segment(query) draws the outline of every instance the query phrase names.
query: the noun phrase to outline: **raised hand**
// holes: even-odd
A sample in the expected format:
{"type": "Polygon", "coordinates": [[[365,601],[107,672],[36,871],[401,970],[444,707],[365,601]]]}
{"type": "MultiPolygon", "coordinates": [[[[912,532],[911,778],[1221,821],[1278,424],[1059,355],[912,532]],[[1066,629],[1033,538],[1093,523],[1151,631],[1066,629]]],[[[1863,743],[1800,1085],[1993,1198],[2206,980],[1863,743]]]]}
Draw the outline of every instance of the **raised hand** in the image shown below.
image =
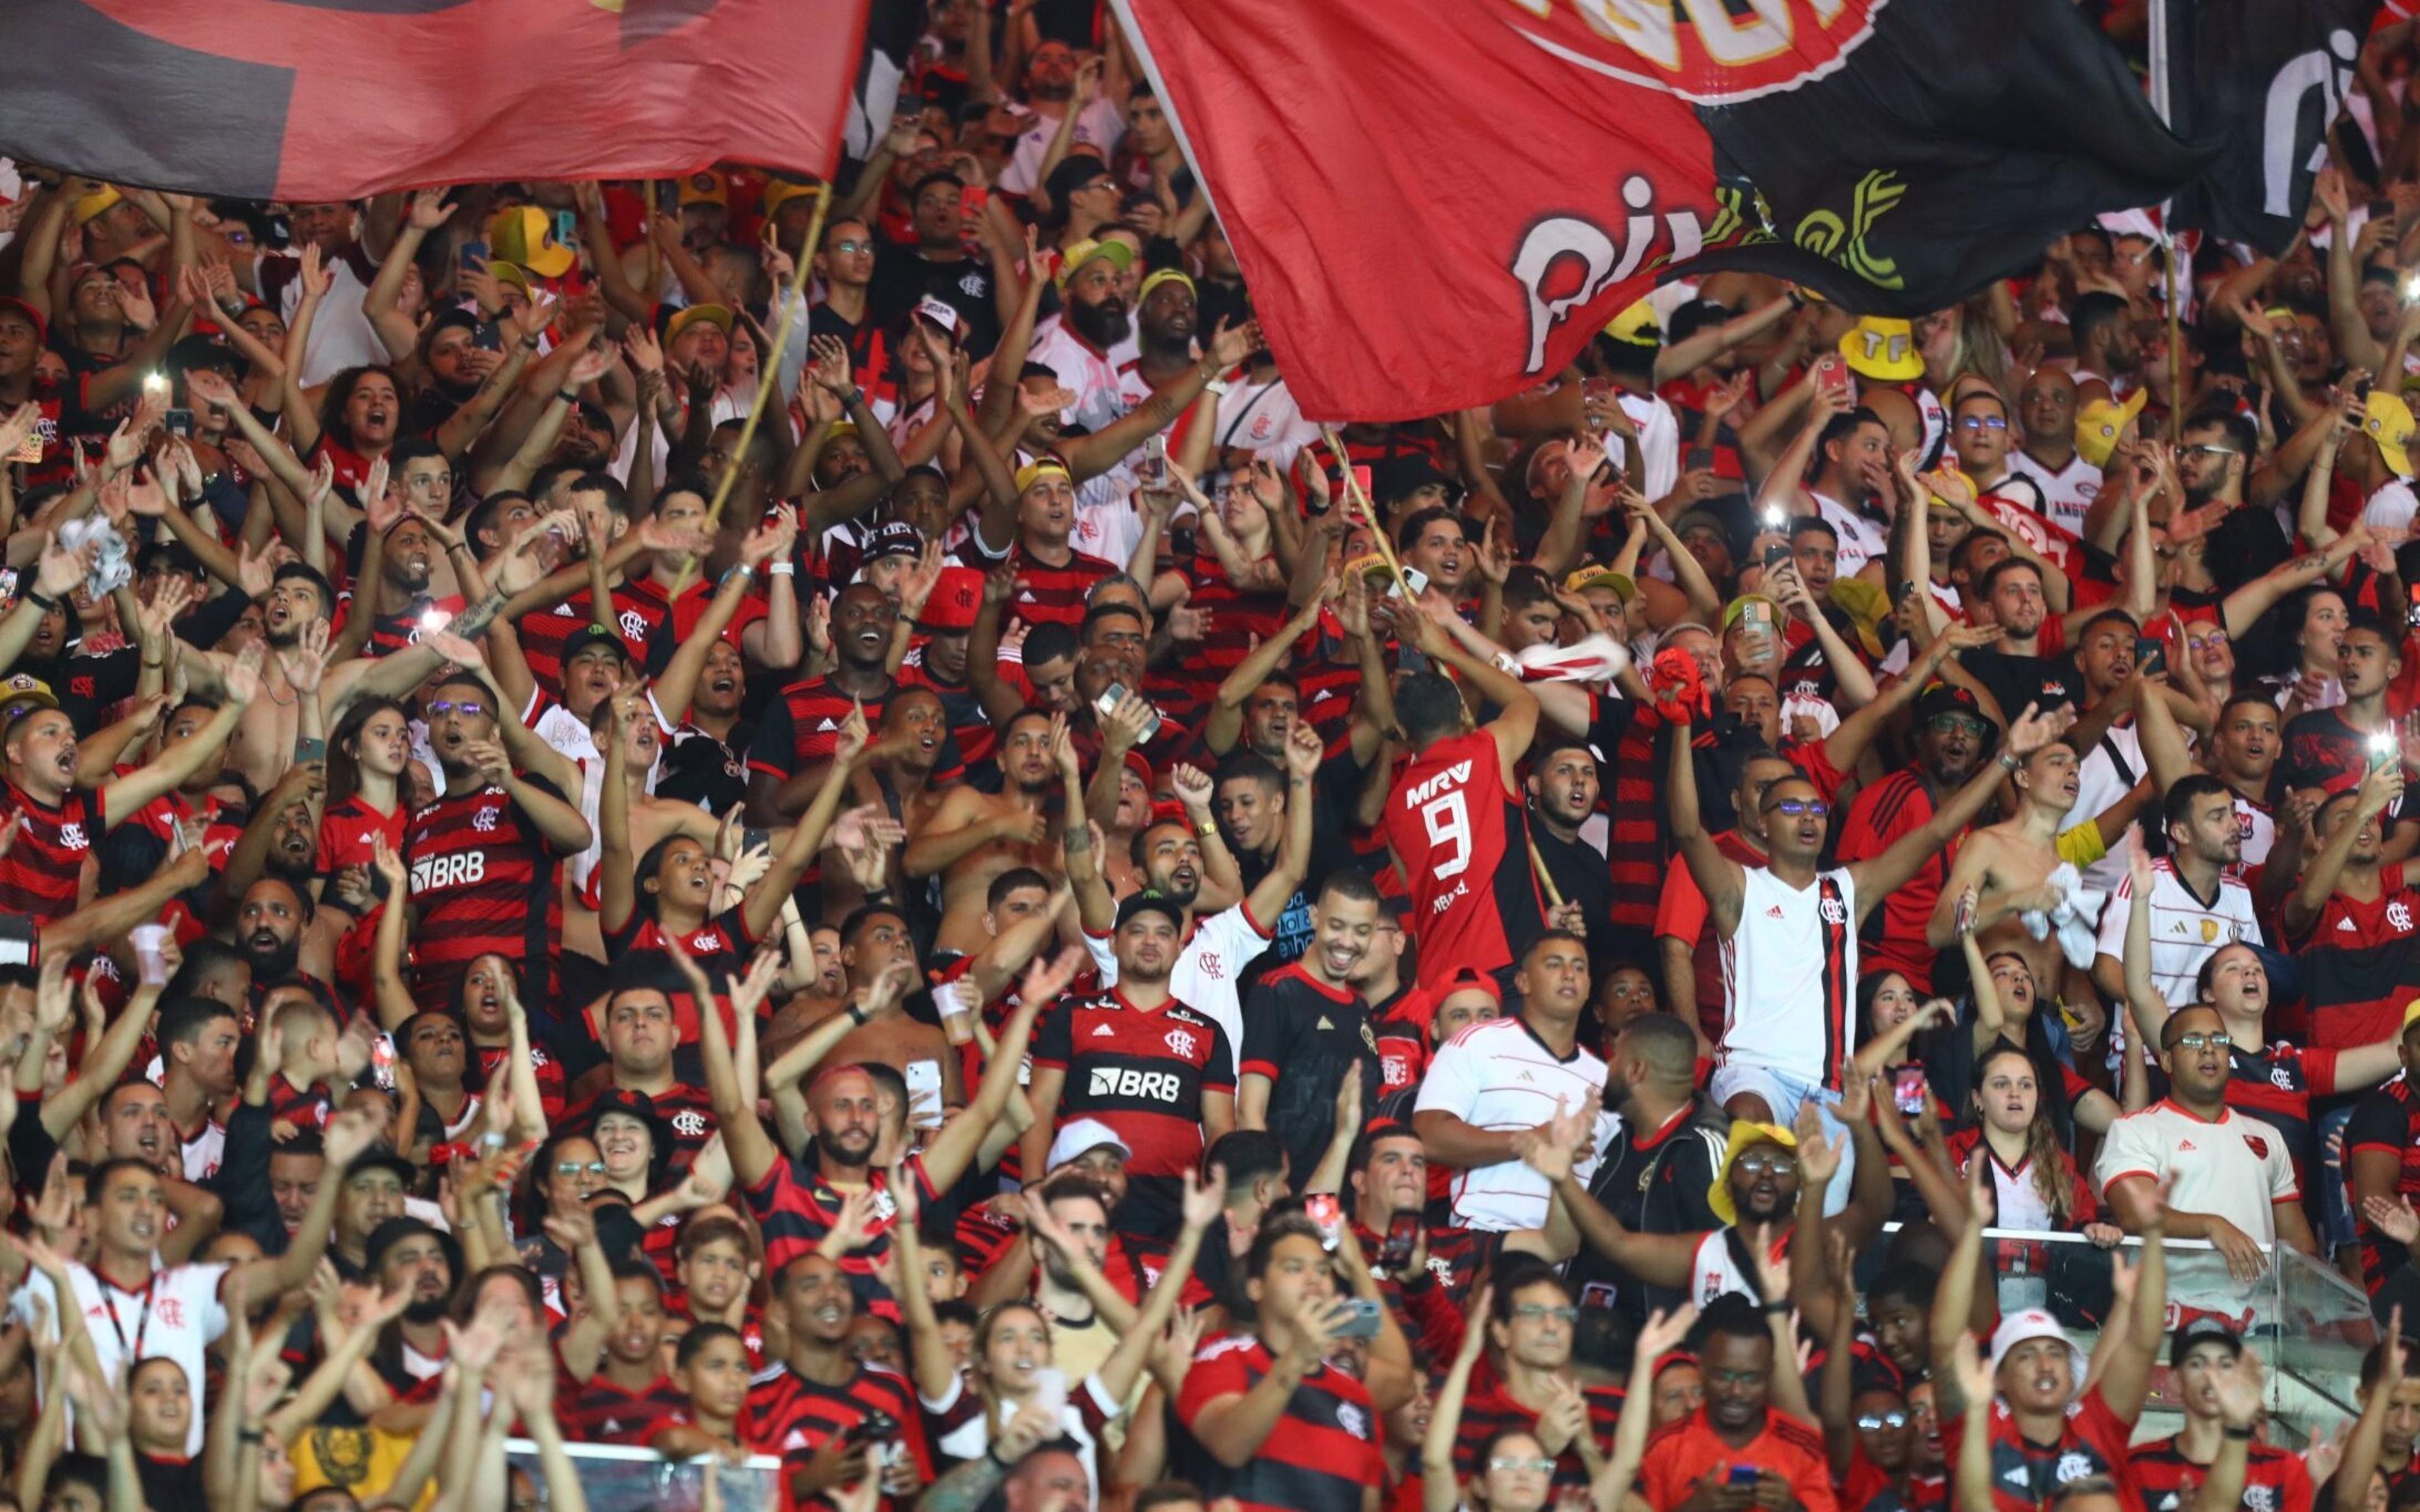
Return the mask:
{"type": "Polygon", "coordinates": [[[222,681],[230,699],[238,704],[249,704],[259,697],[261,689],[260,672],[264,658],[264,644],[256,641],[240,652],[225,671],[222,681]]]}

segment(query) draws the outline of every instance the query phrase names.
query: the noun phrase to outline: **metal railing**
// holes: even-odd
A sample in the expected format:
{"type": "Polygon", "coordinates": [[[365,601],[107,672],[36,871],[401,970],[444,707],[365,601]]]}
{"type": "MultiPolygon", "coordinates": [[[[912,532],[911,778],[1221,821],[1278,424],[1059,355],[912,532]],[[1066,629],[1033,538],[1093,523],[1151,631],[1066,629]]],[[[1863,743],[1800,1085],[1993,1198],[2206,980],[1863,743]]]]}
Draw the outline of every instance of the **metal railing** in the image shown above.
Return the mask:
{"type": "MultiPolygon", "coordinates": [[[[713,1474],[720,1512],[778,1512],[781,1503],[778,1484],[779,1458],[758,1454],[737,1465],[707,1455],[675,1461],[644,1447],[572,1443],[566,1446],[575,1466],[591,1512],[700,1512],[706,1504],[706,1475],[713,1474]]],[[[507,1459],[514,1472],[526,1474],[539,1491],[538,1504],[545,1504],[537,1447],[531,1440],[506,1440],[507,1459]]]]}

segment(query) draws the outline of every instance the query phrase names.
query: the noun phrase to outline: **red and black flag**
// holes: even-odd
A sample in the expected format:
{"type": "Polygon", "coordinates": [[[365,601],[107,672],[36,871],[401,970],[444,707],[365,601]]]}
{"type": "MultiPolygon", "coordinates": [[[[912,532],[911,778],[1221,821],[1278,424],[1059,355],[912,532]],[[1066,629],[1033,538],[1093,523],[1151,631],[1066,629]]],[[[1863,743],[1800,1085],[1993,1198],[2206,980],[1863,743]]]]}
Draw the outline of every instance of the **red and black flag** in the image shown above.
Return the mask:
{"type": "Polygon", "coordinates": [[[512,178],[589,178],[673,175],[725,159],[822,175],[833,168],[859,57],[865,0],[8,0],[0,6],[0,96],[8,101],[0,151],[104,179],[177,191],[291,201],[349,199],[397,187],[512,178]]]}
{"type": "Polygon", "coordinates": [[[2118,54],[2067,0],[1453,0],[1449,5],[1377,6],[1337,0],[1115,0],[1230,238],[1276,353],[1305,412],[1320,418],[1403,419],[1489,402],[1559,371],[1608,318],[1658,280],[1728,266],[1780,273],[1872,314],[1926,314],[2037,261],[2046,243],[2102,211],[2159,202],[2198,172],[2206,159],[2165,131],[2118,54]]]}

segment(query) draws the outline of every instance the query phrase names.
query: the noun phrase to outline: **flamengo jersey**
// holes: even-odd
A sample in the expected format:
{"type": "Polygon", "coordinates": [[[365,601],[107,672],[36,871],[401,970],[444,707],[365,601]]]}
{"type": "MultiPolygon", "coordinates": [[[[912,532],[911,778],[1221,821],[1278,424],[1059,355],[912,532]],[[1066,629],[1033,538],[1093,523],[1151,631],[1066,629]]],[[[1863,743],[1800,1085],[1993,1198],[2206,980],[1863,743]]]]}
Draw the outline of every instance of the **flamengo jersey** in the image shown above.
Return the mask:
{"type": "MultiPolygon", "coordinates": [[[[494,953],[529,965],[521,990],[527,1008],[539,1019],[551,1015],[555,982],[553,942],[561,936],[561,903],[555,881],[559,857],[535,824],[503,787],[488,785],[458,795],[443,796],[413,812],[405,837],[411,901],[417,913],[413,955],[422,1007],[449,1011],[457,1005],[459,980],[478,955],[494,953]]],[[[525,778],[550,794],[553,791],[539,779],[525,778]]]]}
{"type": "MultiPolygon", "coordinates": [[[[2154,860],[2149,925],[2152,985],[2169,1004],[2189,1004],[2195,1000],[2195,980],[2201,966],[2221,946],[2239,940],[2260,946],[2264,941],[2247,886],[2231,876],[2221,874],[2215,897],[2206,901],[2195,895],[2167,859],[2154,860]]],[[[2101,954],[2122,959],[2133,892],[2131,876],[2113,892],[2102,915],[2098,947],[2101,954]]]]}
{"type": "Polygon", "coordinates": [[[1512,964],[1511,942],[1520,922],[1542,915],[1526,853],[1526,828],[1514,795],[1502,781],[1500,755],[1494,736],[1481,731],[1437,741],[1406,764],[1387,802],[1383,829],[1413,903],[1407,922],[1419,945],[1417,983],[1433,989],[1465,965],[1490,972],[1512,964]],[[1515,844],[1520,845],[1517,872],[1510,863],[1515,844]]]}
{"type": "Polygon", "coordinates": [[[1807,887],[1795,890],[1777,879],[1767,866],[1745,866],[1742,912],[1735,933],[1720,944],[1725,987],[1725,1025],[1717,1062],[1767,1068],[1801,1081],[1837,1089],[1852,1052],[1854,988],[1859,971],[1854,882],[1846,867],[1824,872],[1807,887]]]}
{"type": "MultiPolygon", "coordinates": [[[[1577,1044],[1568,1057],[1558,1057],[1519,1016],[1473,1023],[1441,1045],[1420,1084],[1414,1112],[1442,1111],[1481,1130],[1500,1132],[1533,1128],[1556,1117],[1559,1110],[1598,1109],[1608,1069],[1599,1057],[1577,1044]]],[[[1497,1231],[1544,1227],[1552,1193],[1544,1178],[1518,1160],[1451,1172],[1450,1191],[1454,1222],[1474,1229],[1497,1231]]],[[[1602,1152],[1620,1123],[1618,1116],[1599,1111],[1593,1138],[1574,1164],[1574,1177],[1585,1186],[1593,1177],[1602,1152]]]]}
{"type": "Polygon", "coordinates": [[[1071,999],[1047,1015],[1034,1037],[1032,1064],[1065,1072],[1055,1121],[1089,1117],[1102,1120],[1128,1146],[1129,1201],[1139,1218],[1175,1218],[1183,1176],[1198,1167],[1203,1149],[1202,1100],[1205,1093],[1233,1093],[1237,1079],[1227,1034],[1215,1021],[1172,998],[1156,1011],[1138,1008],[1115,986],[1092,997],[1071,999]]]}
{"type": "MultiPolygon", "coordinates": [[[[1246,1466],[1232,1470],[1202,1454],[1194,1476],[1210,1498],[1233,1498],[1242,1512],[1360,1512],[1366,1491],[1380,1489],[1387,1474],[1378,1445],[1376,1412],[1363,1383],[1332,1366],[1323,1365],[1302,1378],[1262,1447],[1246,1466]]],[[[1222,1398],[1249,1393],[1272,1368],[1270,1351],[1252,1335],[1231,1335],[1208,1344],[1196,1355],[1176,1405],[1176,1415],[1190,1430],[1209,1405],[1222,1398]]]]}
{"type": "Polygon", "coordinates": [[[107,824],[99,792],[71,788],[58,806],[46,805],[12,783],[6,783],[0,809],[23,816],[15,842],[0,864],[0,909],[29,916],[39,923],[54,921],[74,911],[79,903],[84,867],[107,824]]]}

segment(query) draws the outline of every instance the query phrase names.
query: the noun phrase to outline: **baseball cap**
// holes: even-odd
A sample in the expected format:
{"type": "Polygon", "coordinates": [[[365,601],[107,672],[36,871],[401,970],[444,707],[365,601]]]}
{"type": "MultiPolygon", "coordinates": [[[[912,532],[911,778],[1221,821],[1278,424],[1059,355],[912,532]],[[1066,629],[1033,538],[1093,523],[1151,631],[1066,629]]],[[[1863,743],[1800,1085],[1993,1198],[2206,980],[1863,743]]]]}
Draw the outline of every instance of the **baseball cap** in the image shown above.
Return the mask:
{"type": "Polygon", "coordinates": [[[863,561],[867,565],[889,557],[897,556],[916,557],[922,553],[923,543],[923,535],[914,525],[902,521],[892,521],[876,528],[870,536],[863,561]]]}
{"type": "Polygon", "coordinates": [[[2005,1315],[1992,1335],[1989,1357],[1990,1368],[1995,1373],[2007,1356],[2018,1345],[2038,1338],[2053,1338],[2066,1345],[2069,1353],[2071,1383],[2079,1389],[2086,1379],[2086,1364],[2083,1351],[2071,1339],[2055,1317],[2041,1308],[2029,1308],[2005,1315]]]}
{"type": "Polygon", "coordinates": [[[1631,345],[1651,347],[1659,347],[1662,341],[1661,324],[1652,304],[1645,298],[1634,302],[1616,316],[1605,328],[1605,334],[1614,340],[1631,345]]]}
{"type": "Polygon", "coordinates": [[[0,295],[0,308],[15,312],[30,322],[36,334],[38,344],[47,344],[47,321],[36,307],[21,298],[8,295],[0,295]]]}
{"type": "Polygon", "coordinates": [[[116,187],[105,184],[77,198],[71,208],[71,216],[75,224],[81,228],[122,201],[122,195],[116,187]]]}
{"type": "Polygon", "coordinates": [[[2178,1329],[2172,1337],[2170,1352],[2170,1368],[2181,1371],[2184,1361],[2194,1349],[2203,1344],[2218,1344],[2233,1359],[2241,1359],[2243,1346],[2241,1336],[2223,1323],[2211,1319],[2200,1319],[2178,1329]]]}
{"type": "Polygon", "coordinates": [[[1383,505],[1406,498],[1422,487],[1434,486],[1445,488],[1450,495],[1459,490],[1459,483],[1431,463],[1427,457],[1414,455],[1389,457],[1373,465],[1370,485],[1373,502],[1383,505]]]}
{"type": "Polygon", "coordinates": [[[1865,316],[1839,338],[1838,351],[1853,372],[1873,379],[1897,382],[1923,377],[1924,362],[1916,345],[1912,322],[1906,318],[1865,316]]]}
{"type": "Polygon", "coordinates": [[[1072,1162],[1094,1149],[1105,1147],[1114,1148],[1122,1158],[1130,1157],[1132,1152],[1128,1145],[1106,1123],[1096,1119],[1081,1118],[1068,1121],[1058,1129],[1047,1152],[1046,1169],[1054,1170],[1072,1162]]]}
{"type": "Polygon", "coordinates": [[[1051,476],[1072,477],[1064,463],[1050,457],[1043,457],[1028,464],[1016,471],[1014,480],[1016,490],[1021,495],[1041,481],[1051,476]]]}
{"type": "Polygon", "coordinates": [[[1436,993],[1436,1001],[1441,1005],[1445,998],[1464,990],[1482,991],[1501,1009],[1503,999],[1501,986],[1493,975],[1472,966],[1466,965],[1457,969],[1436,993]]]}
{"type": "Polygon", "coordinates": [[[1168,918],[1181,931],[1184,925],[1184,910],[1172,899],[1156,889],[1146,888],[1130,895],[1122,901],[1116,913],[1114,928],[1121,930],[1133,918],[1144,913],[1157,913],[1168,918]]]}
{"type": "Polygon", "coordinates": [[[526,298],[533,294],[533,287],[528,273],[516,264],[492,259],[487,266],[487,270],[501,286],[516,287],[526,298]]]}
{"type": "Polygon", "coordinates": [[[1716,1217],[1726,1226],[1737,1225],[1737,1210],[1728,1185],[1728,1177],[1742,1153],[1752,1145],[1772,1143],[1792,1150],[1796,1149],[1796,1138],[1792,1131],[1778,1126],[1746,1119],[1735,1119],[1730,1126],[1726,1149],[1708,1195],[1708,1205],[1716,1217]]]}
{"type": "Polygon", "coordinates": [[[812,198],[822,194],[822,185],[800,183],[785,179],[774,178],[767,181],[762,193],[761,206],[762,213],[768,218],[791,200],[802,197],[812,198]]]}
{"type": "Polygon", "coordinates": [[[551,239],[551,223],[546,212],[535,207],[521,205],[499,212],[491,218],[488,227],[492,259],[516,264],[545,279],[558,278],[569,271],[577,260],[571,250],[551,239]]]}
{"type": "Polygon", "coordinates": [[[1118,271],[1123,272],[1131,268],[1134,257],[1133,251],[1121,241],[1083,239],[1066,248],[1055,282],[1063,290],[1083,265],[1096,258],[1105,258],[1112,263],[1118,271]]]}
{"type": "Polygon", "coordinates": [[[1190,292],[1198,293],[1198,287],[1193,279],[1180,269],[1163,268],[1148,273],[1140,285],[1136,301],[1139,306],[1156,287],[1169,283],[1181,283],[1190,292]]]}
{"type": "Polygon", "coordinates": [[[713,325],[728,336],[734,328],[735,318],[729,307],[720,303],[692,304],[676,312],[667,320],[661,339],[667,346],[691,325],[702,322],[713,325]]]}
{"type": "Polygon", "coordinates": [[[2149,398],[2148,389],[2141,389],[2120,403],[2102,398],[2092,399],[2080,407],[2074,424],[2074,441],[2079,454],[2094,467],[2105,467],[2122,431],[2139,414],[2149,398]]]}
{"type": "Polygon", "coordinates": [[[1949,684],[1935,684],[1921,693],[1916,702],[1913,716],[1914,723],[1920,727],[1945,716],[1962,716],[1987,722],[1975,695],[1966,688],[1949,684]]]}
{"type": "Polygon", "coordinates": [[[371,1231],[365,1242],[365,1268],[374,1276],[389,1249],[408,1239],[427,1237],[435,1239],[447,1257],[455,1280],[461,1280],[462,1265],[459,1245],[453,1236],[417,1217],[403,1215],[383,1220],[371,1231]]]}
{"type": "Polygon", "coordinates": [[[20,672],[0,681],[0,727],[38,709],[55,709],[60,706],[54,694],[47,683],[27,673],[20,672]]]}
{"type": "Polygon", "coordinates": [[[2411,409],[2402,398],[2384,390],[2373,389],[2366,400],[2363,430],[2377,446],[2383,460],[2399,478],[2412,479],[2414,471],[2407,450],[2415,426],[2411,409]]]}
{"type": "Polygon", "coordinates": [[[957,310],[946,301],[928,294],[920,299],[913,310],[915,316],[935,325],[947,333],[954,335],[960,331],[961,318],[957,310]]]}
{"type": "Polygon", "coordinates": [[[589,649],[600,646],[610,648],[625,664],[631,660],[628,648],[619,635],[594,624],[582,626],[566,637],[562,645],[558,663],[566,668],[580,655],[589,649]]]}
{"type": "Polygon", "coordinates": [[[953,565],[943,567],[918,620],[919,626],[928,633],[966,632],[970,629],[980,605],[984,575],[978,568],[953,565]]]}
{"type": "Polygon", "coordinates": [[[418,1167],[396,1152],[383,1147],[374,1147],[354,1160],[345,1170],[342,1180],[347,1182],[363,1175],[380,1171],[393,1173],[408,1190],[415,1184],[419,1174],[418,1167]]]}
{"type": "Polygon", "coordinates": [[[728,206],[728,180],[721,173],[708,171],[700,171],[687,176],[679,182],[677,203],[682,207],[702,204],[728,206]]]}
{"type": "Polygon", "coordinates": [[[1729,528],[1719,516],[1709,510],[1701,508],[1692,508],[1682,512],[1671,523],[1675,536],[1684,536],[1693,529],[1705,529],[1714,532],[1718,538],[1728,543],[1730,536],[1729,528]]]}
{"type": "Polygon", "coordinates": [[[1637,585],[1633,576],[1592,563],[1584,563],[1565,578],[1562,586],[1567,593],[1580,593],[1590,588],[1602,586],[1611,589],[1623,604],[1628,604],[1637,596],[1637,585]]]}

